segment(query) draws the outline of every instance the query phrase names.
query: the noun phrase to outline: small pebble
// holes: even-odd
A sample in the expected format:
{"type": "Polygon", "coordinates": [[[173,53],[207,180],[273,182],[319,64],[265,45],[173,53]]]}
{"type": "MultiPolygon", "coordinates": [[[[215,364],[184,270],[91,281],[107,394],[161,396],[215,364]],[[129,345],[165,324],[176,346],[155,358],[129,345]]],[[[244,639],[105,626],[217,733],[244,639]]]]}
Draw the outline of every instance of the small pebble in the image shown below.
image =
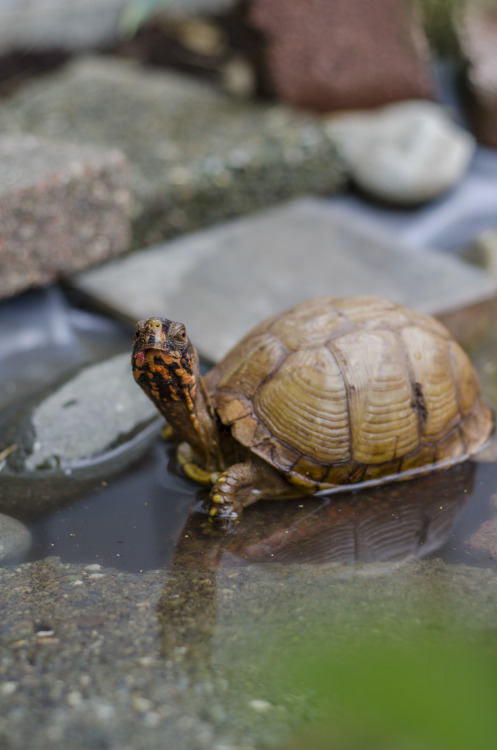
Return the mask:
{"type": "Polygon", "coordinates": [[[133,705],[134,709],[140,713],[145,713],[150,712],[153,707],[153,705],[151,701],[141,696],[133,696],[133,705]]]}
{"type": "Polygon", "coordinates": [[[254,699],[249,702],[249,706],[255,710],[259,712],[265,712],[273,706],[267,701],[259,699],[254,699]]]}
{"type": "Polygon", "coordinates": [[[16,682],[10,681],[6,682],[4,682],[0,687],[0,694],[5,697],[11,695],[16,691],[18,686],[16,682]]]}
{"type": "Polygon", "coordinates": [[[72,707],[76,707],[80,704],[82,700],[82,696],[80,692],[78,691],[72,691],[68,693],[66,700],[68,705],[72,707]]]}
{"type": "Polygon", "coordinates": [[[31,547],[32,541],[31,533],[24,524],[19,521],[4,514],[0,514],[0,561],[7,562],[21,558],[27,554],[31,547]]]}

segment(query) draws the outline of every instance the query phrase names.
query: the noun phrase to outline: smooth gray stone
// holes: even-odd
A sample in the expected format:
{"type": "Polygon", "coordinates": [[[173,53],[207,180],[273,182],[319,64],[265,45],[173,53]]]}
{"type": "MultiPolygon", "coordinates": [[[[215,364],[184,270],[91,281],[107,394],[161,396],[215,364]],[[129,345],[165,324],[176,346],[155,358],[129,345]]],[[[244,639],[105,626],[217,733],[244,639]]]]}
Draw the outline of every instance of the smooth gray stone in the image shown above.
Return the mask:
{"type": "Polygon", "coordinates": [[[75,286],[93,299],[128,319],[136,320],[158,315],[185,322],[193,341],[203,356],[215,362],[254,325],[266,317],[307,299],[324,295],[347,295],[366,294],[389,298],[430,314],[441,312],[497,293],[497,282],[484,272],[442,253],[407,249],[392,235],[367,221],[335,208],[325,200],[305,198],[293,201],[262,213],[199,232],[127,257],[79,275],[72,280],[75,286]]]}
{"type": "Polygon", "coordinates": [[[377,198],[398,205],[409,205],[432,200],[455,186],[466,172],[476,147],[475,139],[468,132],[452,121],[444,109],[436,103],[427,101],[405,101],[370,111],[340,115],[329,120],[330,133],[336,138],[338,146],[353,179],[363,190],[377,198]]]}
{"type": "Polygon", "coordinates": [[[31,533],[23,523],[0,512],[0,562],[8,562],[20,558],[29,551],[32,542],[31,533]]]}
{"type": "Polygon", "coordinates": [[[5,412],[0,425],[0,451],[8,454],[0,464],[0,511],[15,514],[21,510],[26,517],[36,518],[60,507],[94,489],[95,483],[104,480],[127,468],[146,453],[159,434],[163,422],[152,404],[134,382],[131,370],[129,353],[124,353],[85,368],[48,394],[31,398],[21,407],[5,412]]]}
{"type": "Polygon", "coordinates": [[[122,463],[122,454],[137,453],[140,446],[140,434],[151,439],[147,429],[157,416],[156,409],[136,385],[132,376],[129,353],[117,355],[105,361],[85,368],[28,410],[16,417],[2,431],[3,442],[17,446],[7,460],[8,471],[24,475],[34,474],[39,476],[60,472],[70,477],[73,471],[84,470],[107,460],[122,463]]]}

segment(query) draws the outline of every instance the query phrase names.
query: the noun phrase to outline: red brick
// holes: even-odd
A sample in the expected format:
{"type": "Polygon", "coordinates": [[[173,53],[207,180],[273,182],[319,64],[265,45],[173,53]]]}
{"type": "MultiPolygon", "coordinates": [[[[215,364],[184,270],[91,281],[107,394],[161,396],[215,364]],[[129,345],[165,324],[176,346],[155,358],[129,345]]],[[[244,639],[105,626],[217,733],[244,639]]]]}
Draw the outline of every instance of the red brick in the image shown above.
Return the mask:
{"type": "Polygon", "coordinates": [[[251,23],[262,33],[266,41],[266,73],[270,77],[274,94],[292,105],[324,111],[371,107],[409,98],[433,98],[433,88],[429,64],[429,48],[417,16],[417,5],[413,0],[304,0],[252,0],[249,15],[251,23]]]}

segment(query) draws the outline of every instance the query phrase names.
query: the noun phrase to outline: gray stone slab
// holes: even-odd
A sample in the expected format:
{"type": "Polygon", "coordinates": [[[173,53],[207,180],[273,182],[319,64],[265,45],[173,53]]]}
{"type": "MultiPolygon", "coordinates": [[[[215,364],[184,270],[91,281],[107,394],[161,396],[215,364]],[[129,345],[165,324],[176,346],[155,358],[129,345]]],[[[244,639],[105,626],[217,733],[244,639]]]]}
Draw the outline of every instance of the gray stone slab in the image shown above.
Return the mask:
{"type": "Polygon", "coordinates": [[[333,137],[326,132],[323,121],[318,117],[297,113],[278,105],[264,105],[233,99],[208,84],[175,73],[146,69],[125,60],[93,57],[81,59],[60,72],[45,77],[42,86],[36,81],[27,85],[0,106],[0,133],[26,132],[55,139],[87,142],[120,148],[128,158],[131,168],[135,246],[149,245],[191,229],[245,213],[303,193],[329,193],[341,187],[345,181],[336,156],[333,137]]]}
{"type": "Polygon", "coordinates": [[[222,357],[233,344],[256,323],[268,316],[309,298],[325,295],[369,294],[393,299],[423,312],[438,313],[497,293],[497,282],[484,272],[445,254],[404,248],[394,236],[372,224],[333,207],[325,200],[305,198],[297,200],[248,218],[238,220],[143,251],[79,275],[74,280],[75,286],[101,304],[127,318],[135,320],[158,315],[185,322],[192,338],[202,355],[212,360],[222,357]]]}

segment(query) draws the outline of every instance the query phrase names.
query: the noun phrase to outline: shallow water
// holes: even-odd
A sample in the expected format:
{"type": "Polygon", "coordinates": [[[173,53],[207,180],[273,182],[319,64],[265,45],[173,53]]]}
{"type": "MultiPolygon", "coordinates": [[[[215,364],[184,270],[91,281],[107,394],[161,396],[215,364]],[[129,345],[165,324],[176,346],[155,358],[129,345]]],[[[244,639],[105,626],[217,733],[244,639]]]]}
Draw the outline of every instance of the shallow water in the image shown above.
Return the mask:
{"type": "MultiPolygon", "coordinates": [[[[291,501],[262,501],[245,511],[240,523],[228,532],[216,531],[216,539],[241,562],[360,562],[400,560],[412,554],[421,557],[436,555],[446,562],[457,563],[495,565],[497,561],[490,552],[486,557],[468,545],[468,540],[495,511],[491,499],[497,488],[497,465],[467,463],[434,475],[361,492],[291,501]]],[[[182,532],[201,538],[207,518],[201,507],[205,492],[177,473],[172,450],[159,439],[148,455],[123,474],[97,486],[85,496],[45,517],[29,524],[35,542],[28,559],[33,560],[56,554],[65,562],[98,563],[131,572],[169,567],[182,532]],[[197,511],[190,520],[190,510],[195,507],[197,511]]]]}
{"type": "Polygon", "coordinates": [[[131,328],[107,317],[70,303],[65,293],[57,285],[23,293],[12,300],[0,300],[0,411],[62,378],[68,376],[84,366],[128,349],[132,333],[131,328]]]}
{"type": "MultiPolygon", "coordinates": [[[[497,600],[497,464],[469,461],[443,472],[360,492],[291,501],[262,501],[245,510],[240,523],[226,531],[209,522],[202,504],[206,493],[178,472],[172,447],[157,439],[147,454],[121,474],[101,480],[65,505],[34,520],[26,519],[34,539],[27,561],[0,569],[3,615],[0,625],[0,684],[4,684],[11,736],[0,722],[0,745],[18,750],[37,736],[39,748],[159,750],[165,743],[176,750],[286,747],[289,733],[315,723],[317,735],[296,735],[294,748],[422,747],[427,750],[468,748],[467,737],[477,738],[479,750],[493,749],[496,684],[487,674],[495,644],[497,600]],[[434,724],[425,731],[424,722],[432,706],[445,706],[434,724]],[[460,727],[469,700],[474,721],[460,727]],[[394,711],[402,741],[391,731],[394,711]],[[487,714],[483,709],[489,696],[493,699],[487,714]],[[345,720],[344,738],[337,730],[345,720]],[[358,728],[356,715],[365,717],[358,728]]],[[[472,353],[488,394],[494,393],[494,333],[472,353]]],[[[90,327],[83,337],[91,358],[99,359],[103,338],[90,327]]],[[[127,346],[126,332],[117,327],[113,340],[117,350],[127,346]]],[[[64,346],[73,344],[72,335],[57,345],[62,362],[67,362],[64,346]]],[[[22,387],[28,391],[34,386],[29,367],[22,387]]]]}
{"type": "MultiPolygon", "coordinates": [[[[476,549],[470,538],[497,510],[492,498],[497,488],[497,464],[476,461],[425,477],[357,492],[291,501],[263,501],[246,510],[241,522],[227,532],[216,528],[216,542],[239,561],[292,562],[360,562],[400,560],[410,555],[421,557],[438,555],[444,562],[495,565],[495,556],[476,549]],[[291,543],[281,544],[285,536],[291,543]]],[[[55,554],[68,563],[101,563],[130,573],[169,567],[182,534],[188,533],[202,542],[206,521],[204,502],[207,493],[178,472],[172,447],[158,437],[146,456],[119,475],[86,486],[78,498],[35,520],[24,519],[33,534],[33,546],[27,561],[55,554]]],[[[16,334],[2,339],[4,348],[0,381],[4,402],[29,393],[54,377],[54,364],[63,363],[57,375],[76,366],[128,348],[131,332],[127,327],[96,314],[73,307],[56,286],[24,296],[4,307],[2,322],[16,321],[16,334]],[[18,375],[15,389],[9,387],[15,369],[18,375]],[[34,317],[40,331],[32,331],[34,317]]],[[[471,354],[487,396],[495,401],[497,394],[497,373],[495,363],[496,335],[492,330],[478,340],[471,354]]],[[[67,478],[68,495],[73,483],[67,478]]]]}

